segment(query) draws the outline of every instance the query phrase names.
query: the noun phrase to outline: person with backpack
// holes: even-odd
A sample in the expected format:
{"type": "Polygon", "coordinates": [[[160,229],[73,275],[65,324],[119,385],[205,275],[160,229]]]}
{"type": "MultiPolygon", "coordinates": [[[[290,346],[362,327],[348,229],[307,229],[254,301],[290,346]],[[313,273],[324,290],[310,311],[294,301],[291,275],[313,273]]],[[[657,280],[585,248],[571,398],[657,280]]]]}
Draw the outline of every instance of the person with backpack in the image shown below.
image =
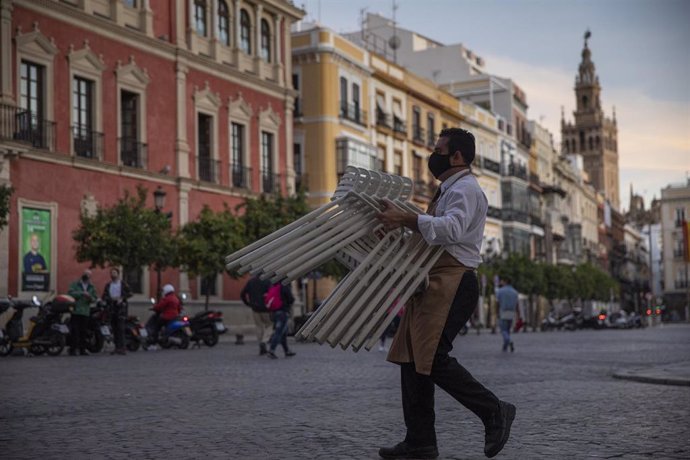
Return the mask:
{"type": "Polygon", "coordinates": [[[270,348],[267,352],[268,357],[272,359],[277,359],[275,352],[279,342],[282,346],[286,357],[290,357],[296,354],[288,348],[287,339],[288,322],[292,305],[295,299],[289,286],[285,286],[280,283],[276,283],[270,287],[264,297],[266,307],[273,317],[274,330],[270,342],[270,348]]]}
{"type": "Polygon", "coordinates": [[[243,303],[252,309],[252,314],[256,329],[257,340],[259,341],[260,355],[265,355],[267,352],[267,344],[270,339],[273,326],[270,314],[265,304],[264,296],[272,285],[269,280],[261,280],[258,275],[251,277],[240,293],[240,297],[243,303]]]}

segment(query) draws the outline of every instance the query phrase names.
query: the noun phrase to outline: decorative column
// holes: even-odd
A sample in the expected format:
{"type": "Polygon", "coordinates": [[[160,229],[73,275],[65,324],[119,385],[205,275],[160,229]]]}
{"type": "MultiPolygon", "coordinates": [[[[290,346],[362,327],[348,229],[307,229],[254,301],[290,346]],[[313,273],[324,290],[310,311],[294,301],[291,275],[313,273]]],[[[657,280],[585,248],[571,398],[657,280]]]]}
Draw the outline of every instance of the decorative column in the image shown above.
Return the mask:
{"type": "Polygon", "coordinates": [[[279,85],[283,85],[285,81],[291,81],[291,79],[284,78],[283,67],[282,63],[283,59],[282,50],[282,39],[281,41],[282,34],[281,25],[282,21],[280,16],[276,14],[274,17],[274,48],[273,71],[273,77],[279,85]]]}
{"type": "Polygon", "coordinates": [[[13,9],[11,0],[0,0],[0,94],[0,103],[5,104],[14,105],[13,87],[12,42],[12,13],[13,9]]]}
{"type": "MultiPolygon", "coordinates": [[[[176,0],[175,5],[175,10],[176,36],[176,45],[181,48],[187,48],[187,25],[185,19],[185,11],[188,7],[188,4],[191,3],[184,0],[176,0]]],[[[191,9],[188,11],[191,12],[191,9]]]]}
{"type": "Polygon", "coordinates": [[[154,33],[153,28],[153,12],[150,7],[150,0],[141,0],[140,11],[140,30],[148,36],[152,38],[154,33]]]}
{"type": "Polygon", "coordinates": [[[239,0],[233,0],[232,4],[233,14],[232,18],[233,20],[233,26],[231,32],[231,40],[232,54],[233,64],[239,67],[240,59],[239,57],[240,53],[240,15],[239,0]]]}
{"type": "Polygon", "coordinates": [[[254,43],[255,45],[253,49],[254,65],[254,73],[261,78],[263,77],[261,70],[261,49],[260,51],[261,43],[261,29],[260,25],[263,8],[264,7],[261,4],[255,5],[254,11],[255,15],[255,19],[253,23],[254,31],[254,43]]]}
{"type": "Polygon", "coordinates": [[[186,75],[188,71],[187,65],[178,59],[176,66],[176,96],[177,108],[176,113],[177,123],[175,149],[177,164],[177,176],[183,178],[190,178],[189,165],[189,158],[190,148],[187,139],[187,121],[186,98],[186,75]]]}
{"type": "Polygon", "coordinates": [[[209,34],[208,34],[210,42],[210,53],[212,58],[218,59],[218,54],[217,50],[219,45],[218,36],[218,24],[217,26],[218,19],[217,15],[218,9],[218,4],[217,0],[210,0],[209,5],[208,16],[209,34]]]}
{"type": "Polygon", "coordinates": [[[293,123],[294,98],[286,91],[285,102],[284,100],[285,120],[284,128],[285,126],[286,158],[286,168],[287,190],[288,196],[296,193],[295,179],[294,162],[293,123]]]}

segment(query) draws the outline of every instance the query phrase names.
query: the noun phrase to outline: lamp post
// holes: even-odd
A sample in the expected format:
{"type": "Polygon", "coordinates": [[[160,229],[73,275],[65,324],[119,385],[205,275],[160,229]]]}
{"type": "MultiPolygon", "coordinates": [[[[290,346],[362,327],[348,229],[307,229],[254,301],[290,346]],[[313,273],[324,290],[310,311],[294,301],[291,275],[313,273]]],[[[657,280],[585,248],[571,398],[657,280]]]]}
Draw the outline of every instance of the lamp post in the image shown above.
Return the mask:
{"type": "MultiPolygon", "coordinates": [[[[166,192],[162,188],[161,186],[158,186],[154,193],[153,191],[155,212],[160,215],[165,205],[166,192]]],[[[160,260],[156,261],[157,283],[157,287],[156,298],[160,300],[161,284],[161,273],[160,260]]]]}

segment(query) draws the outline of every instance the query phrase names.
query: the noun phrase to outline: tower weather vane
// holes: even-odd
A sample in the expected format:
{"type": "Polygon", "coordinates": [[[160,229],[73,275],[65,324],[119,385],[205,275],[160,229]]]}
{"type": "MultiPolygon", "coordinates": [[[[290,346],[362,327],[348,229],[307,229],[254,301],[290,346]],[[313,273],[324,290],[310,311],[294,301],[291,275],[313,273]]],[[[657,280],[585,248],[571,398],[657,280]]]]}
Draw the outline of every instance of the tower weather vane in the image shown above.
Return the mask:
{"type": "Polygon", "coordinates": [[[591,32],[588,27],[584,35],[585,43],[585,48],[587,45],[587,41],[591,36],[591,32]]]}

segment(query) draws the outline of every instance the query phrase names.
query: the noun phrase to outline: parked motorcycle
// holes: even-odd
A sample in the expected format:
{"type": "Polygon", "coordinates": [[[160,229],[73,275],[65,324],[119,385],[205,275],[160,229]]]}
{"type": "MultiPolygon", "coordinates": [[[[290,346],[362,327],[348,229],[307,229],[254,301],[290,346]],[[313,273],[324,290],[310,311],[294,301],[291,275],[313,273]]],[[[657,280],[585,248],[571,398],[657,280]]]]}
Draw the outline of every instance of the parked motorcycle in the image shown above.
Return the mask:
{"type": "Polygon", "coordinates": [[[129,315],[125,323],[125,345],[128,351],[133,352],[137,351],[142,346],[146,346],[148,343],[148,332],[145,326],[142,324],[137,316],[129,315]]]}
{"type": "Polygon", "coordinates": [[[103,300],[98,300],[95,306],[91,307],[85,336],[86,346],[89,352],[94,353],[98,353],[103,350],[105,343],[113,343],[113,337],[110,325],[111,312],[107,304],[103,300]]]}
{"type": "Polygon", "coordinates": [[[542,332],[556,330],[561,328],[562,326],[559,321],[554,311],[552,309],[546,316],[543,320],[540,328],[542,332]]]}
{"type": "Polygon", "coordinates": [[[44,353],[54,356],[60,355],[66,345],[69,329],[62,319],[63,314],[71,311],[74,307],[74,299],[69,296],[58,296],[52,301],[43,305],[35,295],[31,301],[16,300],[9,297],[0,301],[0,311],[5,311],[10,308],[14,309],[14,313],[8,322],[4,331],[0,333],[0,356],[7,356],[16,348],[28,349],[33,355],[40,355],[44,353]],[[30,318],[29,327],[25,335],[23,329],[23,315],[26,308],[39,308],[38,314],[30,318]]]}
{"type": "Polygon", "coordinates": [[[196,346],[200,346],[200,340],[209,347],[213,347],[218,343],[219,335],[225,333],[228,329],[223,325],[222,312],[218,311],[203,311],[198,313],[190,319],[190,324],[192,332],[191,340],[195,342],[196,346]]]}

